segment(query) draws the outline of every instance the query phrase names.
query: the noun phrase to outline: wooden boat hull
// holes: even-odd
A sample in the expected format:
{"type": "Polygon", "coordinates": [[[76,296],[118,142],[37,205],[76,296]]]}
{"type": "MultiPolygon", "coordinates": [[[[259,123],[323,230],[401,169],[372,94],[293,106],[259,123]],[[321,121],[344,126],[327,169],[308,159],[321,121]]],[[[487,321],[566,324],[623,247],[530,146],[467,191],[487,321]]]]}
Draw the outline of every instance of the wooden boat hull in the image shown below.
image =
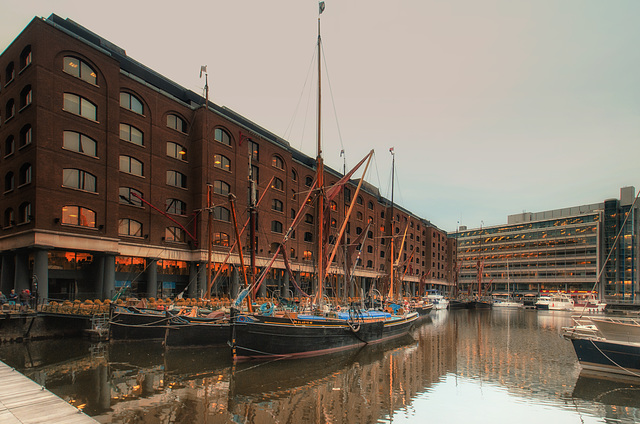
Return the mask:
{"type": "Polygon", "coordinates": [[[112,311],[109,326],[111,340],[164,340],[166,329],[170,318],[164,311],[142,310],[121,308],[117,308],[112,311]]]}
{"type": "Polygon", "coordinates": [[[640,376],[640,344],[616,342],[594,339],[571,339],[575,352],[582,367],[587,370],[625,375],[636,376],[640,376]]]}
{"type": "Polygon", "coordinates": [[[231,326],[228,319],[215,319],[184,317],[174,317],[170,322],[166,333],[165,346],[170,347],[206,346],[226,344],[229,340],[230,336],[231,326]]]}
{"type": "Polygon", "coordinates": [[[254,315],[240,315],[234,318],[232,333],[232,345],[235,360],[242,360],[254,358],[293,357],[305,357],[322,355],[352,349],[372,343],[376,343],[406,334],[418,318],[417,312],[403,317],[393,317],[393,319],[355,320],[351,322],[342,319],[316,318],[309,316],[285,317],[273,317],[254,315]]]}

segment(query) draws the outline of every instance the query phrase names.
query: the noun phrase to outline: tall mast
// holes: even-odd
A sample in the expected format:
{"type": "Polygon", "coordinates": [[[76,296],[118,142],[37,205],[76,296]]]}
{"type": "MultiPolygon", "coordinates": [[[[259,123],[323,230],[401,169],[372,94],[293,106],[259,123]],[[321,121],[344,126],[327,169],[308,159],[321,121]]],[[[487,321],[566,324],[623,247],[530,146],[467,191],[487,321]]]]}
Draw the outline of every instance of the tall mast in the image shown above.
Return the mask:
{"type": "MultiPolygon", "coordinates": [[[[212,272],[211,268],[212,250],[213,217],[212,190],[211,184],[207,180],[207,209],[208,213],[207,228],[207,278],[205,298],[210,299],[211,295],[209,287],[211,283],[211,276],[212,272]]],[[[207,149],[207,177],[209,172],[208,159],[209,161],[207,134],[208,136],[207,117],[209,97],[209,92],[207,68],[206,66],[201,66],[200,74],[200,78],[202,78],[203,72],[205,77],[205,99],[203,123],[203,142],[206,143],[207,149]]]]}
{"type": "Polygon", "coordinates": [[[394,269],[395,265],[394,252],[394,186],[395,164],[395,160],[394,147],[390,148],[390,152],[392,156],[392,174],[391,201],[390,216],[391,235],[390,240],[391,246],[390,250],[391,252],[390,257],[391,261],[390,280],[389,298],[393,299],[395,298],[394,287],[394,269]]]}
{"type": "MultiPolygon", "coordinates": [[[[320,23],[320,17],[318,17],[318,37],[317,41],[318,55],[318,84],[317,127],[317,185],[319,192],[317,206],[317,220],[318,224],[317,231],[317,272],[318,284],[316,297],[318,305],[322,303],[323,289],[324,269],[323,234],[323,222],[324,200],[324,182],[321,137],[321,46],[320,23]]],[[[321,14],[323,9],[321,5],[320,12],[321,14]]]]}

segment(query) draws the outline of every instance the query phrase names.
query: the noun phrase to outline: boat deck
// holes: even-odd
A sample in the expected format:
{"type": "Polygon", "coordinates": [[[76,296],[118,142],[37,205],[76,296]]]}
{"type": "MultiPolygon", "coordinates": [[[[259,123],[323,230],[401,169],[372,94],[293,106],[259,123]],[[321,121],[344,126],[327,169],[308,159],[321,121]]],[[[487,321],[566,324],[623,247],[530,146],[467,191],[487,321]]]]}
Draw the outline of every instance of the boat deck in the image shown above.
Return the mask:
{"type": "Polygon", "coordinates": [[[82,412],[62,399],[19,372],[0,361],[0,410],[0,422],[7,424],[46,423],[50,424],[57,423],[72,424],[97,423],[97,421],[82,412]]]}

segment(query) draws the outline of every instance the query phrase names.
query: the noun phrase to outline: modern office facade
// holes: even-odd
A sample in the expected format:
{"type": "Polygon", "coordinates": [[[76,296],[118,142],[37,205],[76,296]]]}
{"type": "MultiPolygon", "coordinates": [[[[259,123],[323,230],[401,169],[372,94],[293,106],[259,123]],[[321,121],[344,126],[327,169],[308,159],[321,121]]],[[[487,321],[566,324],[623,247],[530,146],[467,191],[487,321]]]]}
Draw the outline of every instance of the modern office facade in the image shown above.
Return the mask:
{"type": "Polygon", "coordinates": [[[509,216],[507,225],[470,229],[463,228],[457,232],[459,269],[458,280],[462,292],[478,292],[478,269],[481,271],[482,290],[505,291],[508,284],[510,290],[515,292],[564,291],[597,291],[606,299],[618,301],[638,301],[638,295],[638,215],[637,204],[633,208],[635,197],[635,187],[625,187],[620,190],[620,199],[609,199],[599,203],[535,213],[524,213],[509,216]]]}
{"type": "MultiPolygon", "coordinates": [[[[124,50],[72,21],[53,15],[46,19],[35,18],[0,56],[0,173],[3,177],[0,282],[1,291],[37,287],[40,298],[108,298],[124,287],[133,295],[153,297],[183,293],[191,297],[202,296],[207,286],[206,276],[209,209],[214,217],[211,235],[213,272],[224,270],[213,289],[215,295],[233,295],[239,284],[239,253],[234,249],[226,267],[222,265],[236,237],[228,195],[234,193],[240,229],[248,216],[248,174],[257,182],[259,199],[256,239],[257,267],[263,268],[280,245],[315,177],[315,159],[297,150],[286,141],[230,109],[214,104],[128,57],[124,50]]],[[[390,239],[406,241],[398,266],[408,290],[417,290],[421,285],[440,286],[451,285],[447,250],[452,244],[446,233],[423,218],[397,205],[393,208],[375,187],[365,182],[356,197],[357,180],[351,180],[329,206],[327,227],[336,234],[350,205],[354,208],[341,243],[361,245],[354,274],[355,288],[383,288],[391,267],[390,239]]],[[[308,206],[304,218],[286,244],[286,253],[292,264],[296,286],[309,293],[314,289],[317,212],[308,206]]],[[[269,291],[291,292],[296,291],[280,257],[266,280],[269,291]]],[[[340,281],[344,279],[344,255],[338,254],[328,277],[330,294],[339,294],[340,281]]],[[[326,186],[334,185],[342,176],[338,171],[326,169],[326,186]]],[[[249,255],[248,231],[241,237],[246,263],[249,255]]]]}

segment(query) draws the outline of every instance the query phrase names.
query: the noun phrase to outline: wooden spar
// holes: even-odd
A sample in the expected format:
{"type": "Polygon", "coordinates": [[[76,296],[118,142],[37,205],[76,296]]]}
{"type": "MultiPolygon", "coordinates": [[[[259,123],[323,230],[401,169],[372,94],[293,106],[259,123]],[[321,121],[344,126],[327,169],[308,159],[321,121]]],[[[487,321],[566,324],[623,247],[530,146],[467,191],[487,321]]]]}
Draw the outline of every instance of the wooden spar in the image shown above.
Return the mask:
{"type": "Polygon", "coordinates": [[[207,199],[208,221],[207,229],[208,233],[207,240],[207,250],[208,254],[207,259],[207,292],[205,296],[206,300],[211,298],[210,288],[209,284],[211,280],[211,269],[212,247],[212,207],[212,197],[211,195],[212,187],[209,183],[207,186],[207,199]]]}
{"type": "MultiPolygon", "coordinates": [[[[236,241],[231,245],[227,254],[221,265],[212,280],[209,275],[207,286],[207,293],[210,293],[213,284],[221,274],[224,267],[227,263],[231,255],[232,250],[236,247],[236,241]]],[[[275,177],[276,176],[272,177],[267,186],[267,188],[261,195],[255,207],[259,206],[262,200],[270,187],[275,177]]],[[[241,236],[249,223],[249,220],[247,220],[244,225],[240,232],[241,236]]]]}
{"type": "MultiPolygon", "coordinates": [[[[337,237],[336,240],[340,240],[344,232],[349,219],[353,209],[356,202],[352,201],[350,205],[337,237]]],[[[361,177],[353,197],[356,200],[364,179],[365,174],[366,175],[371,158],[373,154],[373,150],[372,149],[368,155],[369,157],[366,164],[362,177],[361,177]]],[[[331,265],[339,245],[340,244],[336,243],[327,262],[326,274],[329,270],[329,268],[331,265]]]]}
{"type": "Polygon", "coordinates": [[[318,18],[318,38],[317,42],[318,54],[318,83],[317,140],[317,184],[319,192],[317,207],[318,224],[317,229],[317,276],[318,282],[315,302],[319,305],[322,303],[324,274],[323,233],[324,197],[324,168],[322,155],[321,132],[321,46],[320,23],[320,18],[318,18]]]}
{"type": "Polygon", "coordinates": [[[394,152],[392,147],[389,152],[392,154],[392,180],[391,195],[390,222],[391,236],[390,240],[391,244],[390,249],[390,284],[388,296],[391,300],[393,298],[394,290],[394,186],[395,164],[395,157],[394,152]]]}
{"type": "MultiPolygon", "coordinates": [[[[236,196],[231,193],[229,193],[228,197],[232,211],[232,215],[233,223],[235,231],[240,264],[243,276],[245,287],[248,287],[248,281],[244,261],[241,242],[240,237],[240,233],[238,229],[237,222],[235,203],[236,196]]],[[[252,307],[251,301],[251,297],[250,292],[246,297],[247,304],[249,312],[253,312],[252,307]]]]}
{"type": "MultiPolygon", "coordinates": [[[[400,247],[398,253],[398,257],[394,264],[392,264],[392,268],[395,267],[399,266],[400,262],[400,258],[402,255],[404,248],[407,232],[409,226],[409,222],[407,222],[400,247]]],[[[400,286],[400,291],[401,293],[402,289],[400,286]]],[[[392,239],[393,241],[393,236],[392,239]]]]}

